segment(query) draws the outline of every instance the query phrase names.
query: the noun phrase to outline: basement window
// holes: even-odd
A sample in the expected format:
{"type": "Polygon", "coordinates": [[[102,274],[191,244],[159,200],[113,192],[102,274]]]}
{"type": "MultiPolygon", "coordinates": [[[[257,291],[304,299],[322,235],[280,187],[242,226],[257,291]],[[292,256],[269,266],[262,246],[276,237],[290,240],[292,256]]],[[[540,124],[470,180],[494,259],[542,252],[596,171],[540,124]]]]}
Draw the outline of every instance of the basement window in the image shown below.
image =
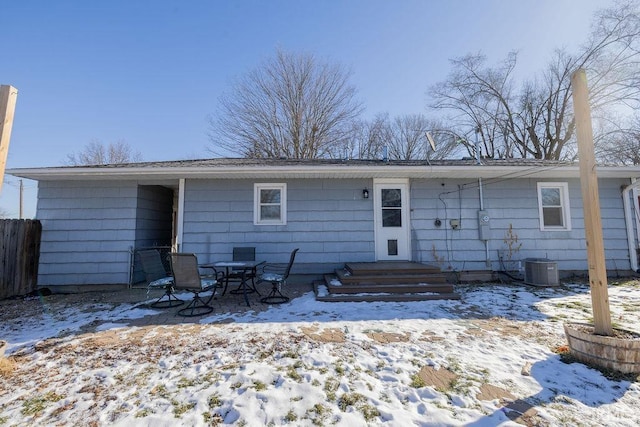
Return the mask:
{"type": "Polygon", "coordinates": [[[568,184],[565,182],[558,183],[550,182],[539,182],[537,185],[540,225],[541,231],[571,230],[569,199],[568,192],[568,184]]]}
{"type": "Polygon", "coordinates": [[[254,186],[254,225],[286,225],[286,183],[256,183],[254,186]]]}

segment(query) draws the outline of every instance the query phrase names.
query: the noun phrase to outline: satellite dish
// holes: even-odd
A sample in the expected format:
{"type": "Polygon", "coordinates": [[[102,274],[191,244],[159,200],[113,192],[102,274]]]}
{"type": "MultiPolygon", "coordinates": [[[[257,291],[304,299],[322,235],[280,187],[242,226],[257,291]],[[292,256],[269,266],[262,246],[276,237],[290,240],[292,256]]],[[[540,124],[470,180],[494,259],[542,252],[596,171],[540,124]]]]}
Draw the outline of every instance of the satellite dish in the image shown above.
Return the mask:
{"type": "Polygon", "coordinates": [[[427,130],[426,134],[427,140],[428,140],[431,147],[434,152],[436,151],[435,141],[433,139],[430,133],[427,130]]]}

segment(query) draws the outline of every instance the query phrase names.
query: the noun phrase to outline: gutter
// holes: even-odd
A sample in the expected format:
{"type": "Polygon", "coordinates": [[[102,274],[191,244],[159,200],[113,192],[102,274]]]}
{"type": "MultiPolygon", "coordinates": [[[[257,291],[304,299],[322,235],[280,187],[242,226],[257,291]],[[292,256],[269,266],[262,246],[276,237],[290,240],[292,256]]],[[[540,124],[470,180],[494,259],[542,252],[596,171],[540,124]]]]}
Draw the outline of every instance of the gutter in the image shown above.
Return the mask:
{"type": "MultiPolygon", "coordinates": [[[[214,179],[285,178],[452,178],[473,179],[482,178],[486,179],[497,178],[503,179],[526,178],[579,178],[579,170],[577,166],[514,166],[482,165],[464,166],[430,166],[426,168],[415,166],[385,165],[353,166],[345,165],[315,166],[311,165],[301,166],[186,166],[76,167],[31,168],[8,169],[5,173],[18,177],[40,181],[55,180],[95,180],[154,179],[208,178],[214,179]]],[[[635,175],[640,176],[640,167],[598,167],[599,176],[603,178],[627,178],[635,175]]]]}
{"type": "MultiPolygon", "coordinates": [[[[630,194],[632,190],[640,189],[640,181],[632,177],[631,184],[625,187],[622,192],[626,230],[627,235],[631,270],[635,272],[640,272],[638,264],[638,259],[636,243],[636,236],[634,236],[634,228],[633,221],[634,217],[630,198],[630,194]]],[[[634,200],[634,210],[638,209],[634,200]]],[[[638,224],[636,229],[640,230],[640,224],[638,224]]]]}

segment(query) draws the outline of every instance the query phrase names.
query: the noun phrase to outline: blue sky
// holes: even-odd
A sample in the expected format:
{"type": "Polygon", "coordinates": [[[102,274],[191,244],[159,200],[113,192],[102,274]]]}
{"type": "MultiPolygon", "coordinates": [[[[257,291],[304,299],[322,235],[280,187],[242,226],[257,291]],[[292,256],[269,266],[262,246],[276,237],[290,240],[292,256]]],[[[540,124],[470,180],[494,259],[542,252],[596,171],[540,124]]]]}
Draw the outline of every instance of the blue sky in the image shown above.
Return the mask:
{"type": "MultiPolygon", "coordinates": [[[[576,48],[586,38],[594,10],[612,5],[609,0],[401,0],[391,1],[371,0],[327,1],[287,0],[187,1],[139,0],[81,1],[22,0],[4,1],[0,9],[0,84],[14,86],[19,90],[7,168],[61,166],[69,154],[77,152],[93,140],[127,142],[148,161],[208,157],[207,116],[216,110],[219,95],[230,89],[231,82],[280,49],[304,51],[351,69],[351,81],[366,109],[365,118],[386,111],[392,116],[425,112],[427,87],[445,79],[450,70],[449,59],[481,51],[493,62],[499,61],[511,50],[519,50],[518,74],[531,75],[546,63],[556,47],[576,48]]],[[[7,175],[0,197],[0,208],[11,216],[18,217],[18,179],[7,175]]],[[[24,216],[35,216],[36,182],[24,181],[24,216]]]]}

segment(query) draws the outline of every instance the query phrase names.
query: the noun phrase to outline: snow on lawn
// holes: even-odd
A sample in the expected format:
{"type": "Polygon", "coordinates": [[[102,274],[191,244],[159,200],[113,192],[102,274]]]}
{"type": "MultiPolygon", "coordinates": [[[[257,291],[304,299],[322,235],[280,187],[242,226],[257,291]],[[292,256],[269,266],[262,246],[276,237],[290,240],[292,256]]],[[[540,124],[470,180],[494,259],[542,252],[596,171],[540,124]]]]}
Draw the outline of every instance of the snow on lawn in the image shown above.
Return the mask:
{"type": "MultiPolygon", "coordinates": [[[[258,426],[272,425],[419,426],[463,425],[476,426],[515,425],[640,425],[640,382],[607,378],[600,372],[578,363],[565,364],[553,350],[565,344],[562,322],[590,320],[590,299],[587,286],[575,284],[554,288],[538,288],[521,285],[460,286],[455,290],[463,296],[459,301],[360,303],[317,302],[312,293],[259,313],[208,315],[197,324],[127,327],[125,321],[157,312],[124,304],[117,306],[95,304],[6,321],[0,327],[0,338],[8,341],[8,360],[16,364],[13,372],[0,370],[0,425],[102,425],[135,426],[215,425],[258,426]]],[[[634,330],[640,322],[640,285],[637,281],[609,288],[614,325],[634,330]]]]}

